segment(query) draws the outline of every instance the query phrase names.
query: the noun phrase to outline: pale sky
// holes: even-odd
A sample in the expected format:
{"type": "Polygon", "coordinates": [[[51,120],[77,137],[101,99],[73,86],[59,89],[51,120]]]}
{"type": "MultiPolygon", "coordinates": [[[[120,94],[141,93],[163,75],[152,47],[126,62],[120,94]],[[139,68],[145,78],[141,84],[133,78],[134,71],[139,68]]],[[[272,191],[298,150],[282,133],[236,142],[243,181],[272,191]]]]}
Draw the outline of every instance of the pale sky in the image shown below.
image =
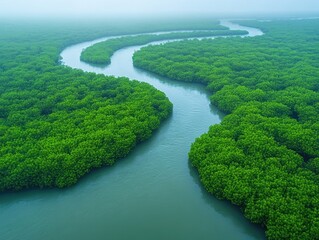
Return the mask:
{"type": "Polygon", "coordinates": [[[126,15],[153,14],[157,15],[164,14],[176,14],[180,15],[187,14],[196,14],[200,13],[205,14],[213,13],[220,14],[232,14],[251,13],[255,14],[262,13],[278,13],[285,12],[289,13],[308,12],[319,12],[319,0],[0,0],[0,16],[19,16],[61,16],[70,15],[83,16],[126,15]]]}

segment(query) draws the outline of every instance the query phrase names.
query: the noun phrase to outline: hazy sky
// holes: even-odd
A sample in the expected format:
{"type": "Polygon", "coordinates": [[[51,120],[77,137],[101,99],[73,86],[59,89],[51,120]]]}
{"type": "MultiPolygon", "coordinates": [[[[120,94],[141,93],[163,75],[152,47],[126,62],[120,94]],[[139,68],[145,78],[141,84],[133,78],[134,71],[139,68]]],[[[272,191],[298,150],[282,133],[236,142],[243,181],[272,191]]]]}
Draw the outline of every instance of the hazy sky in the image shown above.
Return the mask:
{"type": "Polygon", "coordinates": [[[319,0],[0,0],[0,16],[23,16],[27,15],[40,16],[46,16],[55,15],[61,16],[68,15],[94,15],[92,16],[124,14],[136,15],[145,13],[149,15],[155,14],[159,15],[164,13],[173,14],[207,13],[254,13],[269,12],[273,13],[286,12],[294,13],[295,12],[319,12],[319,0]]]}

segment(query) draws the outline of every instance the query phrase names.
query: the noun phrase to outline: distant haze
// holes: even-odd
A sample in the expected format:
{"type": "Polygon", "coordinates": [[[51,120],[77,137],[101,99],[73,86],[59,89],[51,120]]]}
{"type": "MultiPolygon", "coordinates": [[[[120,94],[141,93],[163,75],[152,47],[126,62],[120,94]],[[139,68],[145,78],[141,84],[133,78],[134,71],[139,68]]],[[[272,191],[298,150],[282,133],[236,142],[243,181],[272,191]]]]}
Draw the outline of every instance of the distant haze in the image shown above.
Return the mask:
{"type": "Polygon", "coordinates": [[[25,16],[96,16],[133,15],[157,15],[166,14],[171,15],[210,14],[243,14],[247,13],[251,14],[266,13],[294,13],[319,12],[319,0],[0,0],[0,16],[22,17],[25,16]]]}

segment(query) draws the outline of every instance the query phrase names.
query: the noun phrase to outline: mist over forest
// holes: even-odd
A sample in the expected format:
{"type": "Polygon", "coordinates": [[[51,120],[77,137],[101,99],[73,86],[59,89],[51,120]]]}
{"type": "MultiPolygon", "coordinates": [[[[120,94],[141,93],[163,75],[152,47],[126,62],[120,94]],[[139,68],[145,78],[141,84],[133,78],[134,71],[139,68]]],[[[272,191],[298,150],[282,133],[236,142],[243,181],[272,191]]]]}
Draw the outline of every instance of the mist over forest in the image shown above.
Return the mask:
{"type": "Polygon", "coordinates": [[[1,4],[0,15],[3,17],[17,18],[24,17],[31,17],[70,18],[74,17],[87,18],[124,17],[139,17],[143,16],[147,17],[182,16],[241,16],[251,16],[260,17],[264,15],[281,15],[295,16],[307,14],[314,15],[319,12],[319,2],[315,0],[298,1],[300,0],[283,0],[279,1],[273,0],[226,0],[222,1],[218,0],[164,0],[160,1],[154,0],[137,0],[133,1],[127,0],[111,0],[107,1],[103,0],[70,0],[66,1],[62,0],[49,0],[45,1],[39,0],[31,0],[27,1],[21,0],[2,0],[1,4]]]}
{"type": "Polygon", "coordinates": [[[319,240],[319,0],[313,0],[97,0],[0,0],[0,239],[22,240],[62,239],[163,240],[225,239],[240,240],[319,240]]]}

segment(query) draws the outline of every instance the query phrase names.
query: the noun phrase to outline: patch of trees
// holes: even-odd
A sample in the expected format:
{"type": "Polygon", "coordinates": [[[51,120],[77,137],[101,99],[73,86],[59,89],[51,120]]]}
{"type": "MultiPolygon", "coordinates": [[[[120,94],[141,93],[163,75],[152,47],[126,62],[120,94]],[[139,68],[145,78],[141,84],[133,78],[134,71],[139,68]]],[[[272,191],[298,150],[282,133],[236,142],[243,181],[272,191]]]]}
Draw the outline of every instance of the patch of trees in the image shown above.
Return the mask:
{"type": "Polygon", "coordinates": [[[93,64],[106,65],[110,64],[112,55],[114,54],[114,52],[122,48],[131,46],[142,45],[152,42],[163,40],[171,40],[191,38],[200,38],[217,36],[244,35],[248,33],[247,31],[243,31],[237,30],[233,31],[227,30],[219,30],[217,31],[200,31],[184,32],[180,32],[160,34],[152,34],[133,36],[129,36],[112,39],[107,40],[103,42],[98,43],[87,48],[82,51],[81,56],[81,60],[88,63],[93,64]]]}
{"type": "Polygon", "coordinates": [[[0,178],[0,192],[4,191],[38,187],[66,187],[75,183],[79,178],[93,169],[106,165],[111,165],[117,160],[127,155],[136,144],[150,137],[153,131],[158,128],[161,122],[168,117],[172,109],[172,105],[164,94],[147,84],[122,78],[108,77],[71,69],[67,67],[58,65],[59,53],[64,46],[72,42],[83,41],[102,33],[100,26],[87,31],[73,26],[57,25],[53,26],[47,25],[39,26],[17,23],[2,23],[0,29],[0,178]]]}
{"type": "Polygon", "coordinates": [[[260,37],[185,41],[144,48],[133,56],[135,66],[176,80],[203,83],[212,92],[211,102],[224,112],[228,114],[219,125],[212,126],[207,133],[195,140],[189,154],[190,161],[198,169],[202,183],[210,193],[221,199],[227,199],[241,208],[248,219],[265,227],[268,239],[319,239],[319,105],[319,20],[304,20],[300,21],[245,22],[246,25],[261,28],[266,34],[260,37]]]}

